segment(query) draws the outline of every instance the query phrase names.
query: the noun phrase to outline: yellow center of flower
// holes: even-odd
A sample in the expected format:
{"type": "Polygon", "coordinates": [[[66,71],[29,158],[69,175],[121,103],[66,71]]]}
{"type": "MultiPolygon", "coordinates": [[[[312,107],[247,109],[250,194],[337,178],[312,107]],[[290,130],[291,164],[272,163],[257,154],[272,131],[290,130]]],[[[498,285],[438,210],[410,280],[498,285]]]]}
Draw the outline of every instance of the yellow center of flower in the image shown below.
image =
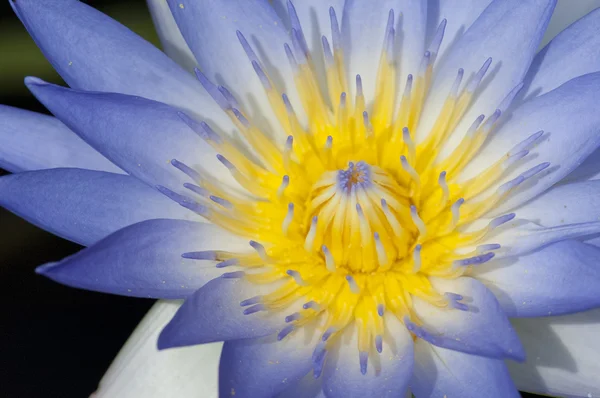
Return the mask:
{"type": "MultiPolygon", "coordinates": [[[[269,293],[242,301],[246,315],[261,311],[282,312],[288,325],[279,332],[280,340],[301,326],[316,322],[325,345],[349,324],[357,327],[362,371],[366,371],[366,358],[373,345],[381,353],[385,311],[401,319],[416,336],[426,336],[412,303],[416,298],[449,310],[467,310],[459,294],[435,290],[430,278],[458,278],[472,266],[490,260],[499,244],[477,245],[491,229],[511,219],[513,215],[500,216],[481,229],[464,227],[483,216],[525,179],[546,167],[545,163],[499,187],[495,184],[509,166],[524,157],[542,133],[529,137],[477,177],[459,182],[461,171],[479,150],[500,115],[500,109],[485,121],[483,115],[475,121],[455,150],[442,158],[439,149],[460,122],[492,60],[488,60],[461,89],[463,70],[458,70],[456,80],[429,134],[418,143],[413,134],[417,128],[432,75],[433,65],[446,23],[441,24],[430,48],[424,55],[418,74],[408,76],[403,94],[396,100],[396,64],[391,50],[395,35],[392,11],[380,60],[373,105],[367,107],[360,76],[356,76],[355,98],[349,97],[337,21],[332,11],[333,53],[327,40],[323,38],[327,76],[327,89],[319,87],[312,59],[300,30],[292,29],[293,48],[286,47],[307,122],[301,124],[286,95],[279,93],[244,37],[238,36],[264,86],[266,95],[288,139],[280,145],[249,121],[226,88],[213,86],[203,75],[198,76],[206,89],[222,106],[254,151],[252,156],[240,145],[202,123],[200,134],[220,153],[219,158],[244,190],[230,188],[195,174],[198,185],[187,187],[205,196],[199,206],[203,215],[212,222],[248,240],[255,251],[248,253],[215,252],[218,267],[238,267],[224,277],[242,277],[256,285],[273,286],[269,293]]],[[[185,164],[173,163],[185,172],[185,164]]]]}

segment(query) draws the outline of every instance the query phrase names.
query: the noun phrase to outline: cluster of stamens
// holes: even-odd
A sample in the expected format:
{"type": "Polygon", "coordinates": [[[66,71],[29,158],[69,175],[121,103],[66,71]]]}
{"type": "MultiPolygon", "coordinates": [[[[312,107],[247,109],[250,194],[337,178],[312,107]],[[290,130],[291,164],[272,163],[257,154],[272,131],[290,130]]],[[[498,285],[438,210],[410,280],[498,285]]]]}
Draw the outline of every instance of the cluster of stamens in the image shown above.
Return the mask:
{"type": "Polygon", "coordinates": [[[496,182],[535,145],[544,132],[536,132],[475,177],[461,182],[460,172],[478,152],[503,111],[521,87],[517,87],[491,116],[477,118],[454,151],[440,159],[439,150],[459,123],[491,63],[491,58],[462,85],[464,72],[461,68],[430,133],[419,143],[412,134],[416,131],[431,80],[434,62],[444,34],[445,20],[441,23],[429,48],[424,54],[417,75],[408,75],[400,101],[396,103],[395,29],[394,12],[390,11],[379,66],[374,103],[367,107],[360,76],[356,76],[355,99],[349,97],[338,20],[331,7],[332,46],[324,35],[322,40],[327,78],[327,96],[317,82],[314,63],[292,3],[288,3],[292,23],[291,44],[283,49],[288,56],[307,123],[301,123],[286,94],[280,93],[242,33],[237,34],[287,138],[280,144],[250,122],[231,93],[196,71],[201,84],[228,115],[256,154],[250,159],[238,144],[203,122],[199,123],[182,114],[182,118],[221,155],[217,156],[240,186],[231,188],[175,160],[171,163],[189,176],[192,182],[184,185],[191,193],[184,196],[163,188],[168,196],[230,232],[249,238],[252,251],[241,253],[218,251],[185,253],[183,257],[217,261],[217,268],[233,269],[222,276],[226,278],[243,278],[254,284],[273,287],[270,293],[242,300],[240,310],[249,316],[263,312],[281,314],[283,325],[277,336],[281,340],[302,326],[314,324],[322,335],[313,355],[315,376],[320,374],[329,346],[337,335],[352,324],[357,328],[360,369],[366,373],[368,357],[383,350],[384,313],[399,318],[413,335],[435,343],[436,337],[425,329],[412,305],[415,299],[449,310],[469,311],[457,293],[435,290],[430,278],[456,278],[468,272],[468,268],[491,260],[499,244],[478,245],[493,229],[513,219],[513,213],[498,217],[482,228],[466,230],[466,226],[479,219],[523,182],[548,166],[544,162],[501,186],[496,182]]]}

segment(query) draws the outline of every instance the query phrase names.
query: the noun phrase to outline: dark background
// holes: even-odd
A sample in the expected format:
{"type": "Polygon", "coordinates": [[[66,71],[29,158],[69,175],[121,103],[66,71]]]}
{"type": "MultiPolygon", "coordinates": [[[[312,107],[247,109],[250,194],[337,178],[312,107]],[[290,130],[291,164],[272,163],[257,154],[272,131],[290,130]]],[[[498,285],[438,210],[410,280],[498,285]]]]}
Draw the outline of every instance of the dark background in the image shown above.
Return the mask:
{"type": "MultiPolygon", "coordinates": [[[[41,397],[45,398],[88,397],[133,329],[153,303],[149,300],[121,297],[69,288],[55,283],[34,273],[35,267],[44,263],[58,260],[81,249],[79,245],[63,240],[37,228],[7,211],[0,209],[0,318],[0,396],[8,398],[41,397]]],[[[6,1],[0,1],[0,103],[41,112],[47,112],[22,85],[24,75],[34,75],[53,82],[62,82],[31,40],[6,1]]],[[[158,43],[144,0],[94,0],[87,2],[110,15],[154,43],[158,43]]],[[[0,176],[7,173],[0,169],[0,176]]],[[[523,394],[531,398],[536,396],[523,394]]]]}

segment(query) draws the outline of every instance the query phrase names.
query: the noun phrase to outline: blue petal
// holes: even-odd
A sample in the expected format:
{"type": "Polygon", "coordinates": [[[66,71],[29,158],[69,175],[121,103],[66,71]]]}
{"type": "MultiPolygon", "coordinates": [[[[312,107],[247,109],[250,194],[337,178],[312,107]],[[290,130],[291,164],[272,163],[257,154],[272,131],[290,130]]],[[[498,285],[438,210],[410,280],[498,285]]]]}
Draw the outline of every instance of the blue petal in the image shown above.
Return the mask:
{"type": "Polygon", "coordinates": [[[492,64],[488,73],[488,79],[478,90],[473,104],[469,108],[455,130],[453,140],[447,147],[452,148],[455,138],[457,143],[461,137],[480,114],[491,115],[510,92],[522,81],[535,54],[554,8],[556,0],[506,0],[492,2],[483,12],[459,40],[447,50],[447,55],[437,69],[421,119],[417,135],[422,136],[430,131],[455,80],[458,69],[463,68],[466,76],[476,73],[488,58],[492,57],[492,64]]]}
{"type": "Polygon", "coordinates": [[[415,364],[413,377],[411,381],[411,389],[416,398],[458,397],[463,398],[517,398],[521,397],[512,381],[505,364],[500,360],[467,354],[430,345],[423,341],[416,341],[415,346],[415,364]]]}
{"type": "Polygon", "coordinates": [[[197,65],[195,58],[184,39],[175,21],[168,4],[163,0],[148,0],[147,3],[157,32],[163,49],[168,56],[191,73],[197,65]]]}
{"type": "Polygon", "coordinates": [[[443,19],[447,20],[444,37],[439,50],[437,58],[438,62],[442,62],[452,44],[459,40],[492,1],[493,0],[429,0],[427,12],[428,16],[428,38],[432,37],[437,27],[443,19]]]}
{"type": "Polygon", "coordinates": [[[277,398],[324,398],[326,397],[322,389],[322,378],[315,379],[313,373],[309,372],[302,380],[295,384],[291,385],[277,396],[277,398]]]}
{"type": "Polygon", "coordinates": [[[590,73],[600,71],[600,52],[596,50],[600,47],[600,9],[597,9],[574,23],[559,34],[537,54],[526,77],[523,91],[525,97],[541,95],[554,89],[573,78],[590,73]]]}
{"type": "Polygon", "coordinates": [[[327,354],[324,372],[323,391],[327,397],[402,397],[406,390],[412,373],[414,356],[412,338],[404,326],[393,316],[386,316],[385,322],[386,328],[382,343],[383,352],[379,354],[372,350],[368,359],[366,374],[361,373],[358,346],[358,331],[353,325],[348,327],[337,341],[338,346],[337,350],[327,354]]]}
{"type": "Polygon", "coordinates": [[[511,180],[527,170],[546,161],[551,166],[532,179],[532,183],[527,183],[522,186],[496,209],[496,215],[504,212],[536,196],[550,187],[567,175],[594,151],[600,144],[600,115],[596,105],[600,100],[600,73],[593,73],[573,79],[543,96],[537,97],[517,108],[492,136],[489,142],[471,163],[466,167],[464,178],[475,175],[499,159],[529,135],[541,130],[545,133],[535,146],[530,149],[530,154],[521,160],[498,184],[511,180]]]}
{"type": "Polygon", "coordinates": [[[353,79],[356,74],[361,74],[365,95],[368,101],[373,99],[380,56],[383,47],[388,17],[390,10],[394,10],[396,34],[396,46],[399,69],[399,80],[403,85],[407,75],[417,73],[420,62],[426,47],[429,43],[425,42],[427,30],[427,0],[383,0],[375,2],[368,0],[347,0],[344,9],[344,13],[341,23],[345,58],[349,76],[353,79]]]}
{"type": "Polygon", "coordinates": [[[577,241],[570,240],[553,244],[530,254],[518,257],[512,257],[484,264],[474,269],[472,275],[481,281],[495,294],[508,317],[532,317],[567,314],[600,307],[600,296],[597,291],[600,284],[600,248],[577,241]]]}
{"type": "Polygon", "coordinates": [[[596,149],[593,153],[588,156],[583,163],[582,163],[563,179],[563,181],[568,182],[580,181],[595,180],[600,179],[600,150],[596,149]]]}
{"type": "Polygon", "coordinates": [[[244,314],[250,307],[242,307],[241,302],[272,291],[272,287],[248,282],[241,277],[232,278],[226,275],[209,282],[187,299],[170,323],[165,328],[158,339],[158,347],[161,349],[214,342],[266,336],[276,332],[279,326],[285,325],[284,319],[285,315],[277,313],[262,311],[244,314]]]}
{"type": "Polygon", "coordinates": [[[226,396],[235,391],[235,397],[273,397],[286,389],[296,385],[311,369],[312,363],[311,358],[313,350],[319,341],[321,334],[312,329],[302,327],[279,342],[274,334],[264,338],[227,341],[224,346],[221,358],[219,373],[220,396],[226,396]]]}
{"type": "Polygon", "coordinates": [[[172,159],[176,159],[208,175],[212,175],[220,181],[227,183],[233,180],[223,165],[217,160],[215,151],[183,122],[176,109],[164,104],[138,97],[109,93],[97,93],[77,91],[49,84],[34,78],[27,78],[27,85],[40,101],[68,126],[93,147],[127,172],[153,186],[162,185],[176,191],[181,191],[183,182],[192,182],[184,174],[169,163],[172,159]]]}
{"type": "Polygon", "coordinates": [[[109,17],[81,2],[73,0],[20,0],[9,2],[39,47],[61,76],[72,88],[87,90],[113,92],[137,95],[167,103],[195,112],[200,111],[206,115],[219,115],[218,107],[213,103],[197,81],[157,48],[109,17]]]}
{"type": "MultiPolygon", "coordinates": [[[[281,90],[286,91],[294,104],[298,104],[291,70],[284,51],[284,43],[291,40],[281,21],[267,0],[247,0],[238,2],[215,0],[167,0],[177,23],[185,39],[195,56],[202,71],[213,83],[224,85],[235,97],[240,102],[249,104],[248,113],[257,115],[255,122],[261,127],[273,132],[279,132],[279,124],[264,94],[264,89],[236,34],[237,29],[242,32],[256,53],[263,68],[281,90]]],[[[298,111],[301,106],[294,106],[298,111]]]]}
{"type": "Polygon", "coordinates": [[[185,298],[212,279],[222,274],[222,270],[215,267],[215,262],[208,260],[202,261],[182,258],[183,253],[198,250],[226,250],[239,247],[240,242],[234,237],[214,225],[188,221],[159,219],[145,221],[126,227],[114,233],[90,247],[57,263],[47,264],[38,268],[37,272],[63,284],[84,289],[136,297],[161,298],[185,298]]]}
{"type": "MultiPolygon", "coordinates": [[[[580,223],[585,223],[593,220],[597,220],[597,215],[600,214],[600,181],[581,181],[555,186],[536,198],[519,207],[516,212],[522,218],[527,219],[546,227],[557,225],[580,223]]],[[[591,236],[592,239],[587,242],[598,246],[600,241],[597,237],[591,236]]],[[[590,159],[596,155],[590,155],[590,159]]]]}
{"type": "Polygon", "coordinates": [[[12,172],[16,172],[61,167],[74,167],[121,173],[122,171],[87,144],[58,120],[52,117],[20,109],[0,105],[0,140],[2,144],[0,148],[0,167],[12,172]]]}
{"type": "Polygon", "coordinates": [[[590,311],[558,317],[537,318],[533,319],[524,318],[514,319],[513,324],[526,347],[528,360],[522,364],[511,362],[507,364],[512,377],[519,390],[554,396],[578,398],[600,396],[600,384],[597,379],[600,372],[600,363],[597,359],[600,355],[600,309],[590,311]]]}
{"type": "Polygon", "coordinates": [[[32,223],[57,235],[87,246],[128,225],[154,218],[199,219],[200,217],[178,205],[147,185],[130,176],[82,169],[49,169],[15,174],[0,178],[0,205],[24,218],[32,223]]]}
{"type": "Polygon", "coordinates": [[[600,181],[584,181],[565,184],[557,185],[530,201],[521,206],[515,211],[519,218],[523,218],[534,222],[540,225],[547,227],[559,225],[597,221],[600,214],[600,181]]]}
{"type": "Polygon", "coordinates": [[[554,243],[570,239],[588,239],[600,234],[600,221],[584,222],[580,223],[566,224],[561,223],[560,225],[548,227],[543,227],[535,223],[522,219],[515,219],[507,224],[497,232],[479,244],[499,244],[502,248],[495,253],[494,259],[499,259],[526,254],[554,243]]]}
{"type": "Polygon", "coordinates": [[[469,277],[461,277],[454,280],[431,279],[433,286],[441,293],[449,292],[461,295],[465,298],[464,303],[469,307],[468,311],[440,309],[415,297],[414,304],[415,311],[424,324],[424,328],[427,333],[423,338],[438,346],[472,354],[496,358],[509,358],[523,361],[524,355],[523,349],[516,334],[496,298],[481,282],[469,277]]]}

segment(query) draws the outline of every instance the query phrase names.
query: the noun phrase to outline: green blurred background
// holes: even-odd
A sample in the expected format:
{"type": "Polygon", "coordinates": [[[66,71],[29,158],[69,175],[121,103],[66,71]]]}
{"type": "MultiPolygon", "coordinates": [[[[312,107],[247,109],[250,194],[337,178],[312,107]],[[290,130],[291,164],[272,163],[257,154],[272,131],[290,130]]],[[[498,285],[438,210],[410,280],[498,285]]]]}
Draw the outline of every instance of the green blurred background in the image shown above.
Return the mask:
{"type": "MultiPolygon", "coordinates": [[[[86,397],[94,391],[102,375],[132,330],[152,304],[149,300],[126,298],[74,289],[57,284],[34,273],[35,266],[58,260],[79,250],[80,246],[56,237],[35,227],[0,208],[0,280],[3,286],[0,292],[2,321],[0,329],[0,396],[13,398],[42,397],[47,398],[86,397]]],[[[10,8],[6,0],[0,8],[0,103],[47,113],[22,84],[24,76],[37,76],[47,81],[64,84],[38,49],[10,8]]],[[[144,0],[93,0],[87,2],[116,19],[159,47],[158,40],[144,0]]],[[[523,397],[535,397],[525,393],[523,397]]]]}

